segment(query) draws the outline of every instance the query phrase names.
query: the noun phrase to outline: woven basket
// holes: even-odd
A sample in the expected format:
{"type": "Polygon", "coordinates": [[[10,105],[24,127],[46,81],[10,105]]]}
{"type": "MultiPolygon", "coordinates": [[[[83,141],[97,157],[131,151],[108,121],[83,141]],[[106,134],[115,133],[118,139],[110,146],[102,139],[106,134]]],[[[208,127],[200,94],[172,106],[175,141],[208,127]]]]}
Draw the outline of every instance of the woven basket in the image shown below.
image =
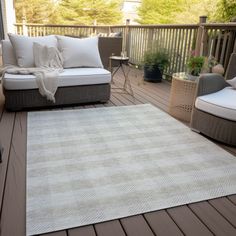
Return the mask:
{"type": "Polygon", "coordinates": [[[170,102],[169,109],[169,113],[176,118],[177,118],[184,121],[189,122],[191,118],[191,113],[192,111],[195,94],[197,82],[188,80],[180,79],[177,77],[173,76],[171,88],[170,102]]]}

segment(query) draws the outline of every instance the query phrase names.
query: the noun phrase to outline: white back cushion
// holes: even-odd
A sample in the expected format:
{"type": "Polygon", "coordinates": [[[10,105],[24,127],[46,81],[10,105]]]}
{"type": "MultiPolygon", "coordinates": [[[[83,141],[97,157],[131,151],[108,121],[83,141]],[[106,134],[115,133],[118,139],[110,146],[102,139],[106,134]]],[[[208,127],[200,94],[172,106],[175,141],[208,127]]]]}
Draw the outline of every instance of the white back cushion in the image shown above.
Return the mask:
{"type": "Polygon", "coordinates": [[[34,42],[38,43],[42,45],[46,45],[49,47],[57,47],[57,40],[55,36],[53,35],[41,37],[29,37],[18,35],[13,34],[9,34],[9,37],[15,52],[17,62],[18,66],[23,67],[33,67],[35,66],[34,62],[33,49],[33,44],[34,42]]]}
{"type": "Polygon", "coordinates": [[[99,51],[98,46],[98,37],[86,38],[81,39],[63,36],[57,36],[58,40],[59,49],[62,53],[62,54],[64,61],[64,68],[83,67],[92,67],[103,68],[103,65],[101,60],[99,51]]]}
{"type": "Polygon", "coordinates": [[[9,40],[3,40],[1,41],[2,45],[2,53],[3,65],[5,66],[12,65],[16,66],[17,64],[15,53],[11,43],[9,40]]]}

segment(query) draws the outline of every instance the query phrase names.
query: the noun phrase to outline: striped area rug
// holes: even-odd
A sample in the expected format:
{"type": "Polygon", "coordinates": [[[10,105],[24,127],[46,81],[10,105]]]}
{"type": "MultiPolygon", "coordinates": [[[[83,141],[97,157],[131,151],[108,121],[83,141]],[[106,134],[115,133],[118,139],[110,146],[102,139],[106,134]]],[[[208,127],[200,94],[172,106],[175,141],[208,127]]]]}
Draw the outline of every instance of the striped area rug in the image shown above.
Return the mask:
{"type": "Polygon", "coordinates": [[[28,112],[27,170],[27,235],[38,234],[86,225],[175,206],[218,197],[236,193],[236,158],[200,135],[193,132],[187,127],[165,113],[149,104],[143,105],[76,110],[28,112]]]}

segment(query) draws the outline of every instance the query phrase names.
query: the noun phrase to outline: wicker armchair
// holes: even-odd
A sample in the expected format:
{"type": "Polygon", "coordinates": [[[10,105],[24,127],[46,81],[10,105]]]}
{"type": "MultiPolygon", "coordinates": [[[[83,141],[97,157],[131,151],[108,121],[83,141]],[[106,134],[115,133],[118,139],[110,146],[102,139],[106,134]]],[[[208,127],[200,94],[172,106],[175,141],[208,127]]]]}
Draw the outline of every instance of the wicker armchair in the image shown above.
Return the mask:
{"type": "MultiPolygon", "coordinates": [[[[211,138],[229,145],[236,146],[236,116],[231,119],[221,118],[225,115],[218,116],[209,112],[204,111],[197,108],[195,103],[194,107],[193,107],[190,125],[192,129],[201,133],[211,138]]],[[[230,86],[222,76],[217,74],[205,74],[200,77],[196,93],[196,98],[205,95],[215,93],[222,90],[227,87],[230,86]]],[[[231,79],[236,76],[236,66],[235,68],[236,60],[236,54],[232,54],[226,75],[226,79],[231,79]]]]}

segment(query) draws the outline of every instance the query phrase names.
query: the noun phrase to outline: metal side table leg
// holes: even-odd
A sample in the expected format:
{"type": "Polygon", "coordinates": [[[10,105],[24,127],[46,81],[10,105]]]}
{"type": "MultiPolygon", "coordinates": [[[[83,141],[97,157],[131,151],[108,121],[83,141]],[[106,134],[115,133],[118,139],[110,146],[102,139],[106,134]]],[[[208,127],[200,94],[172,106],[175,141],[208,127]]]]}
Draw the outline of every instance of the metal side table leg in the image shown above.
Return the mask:
{"type": "Polygon", "coordinates": [[[130,68],[128,66],[128,72],[125,72],[125,70],[122,64],[121,68],[125,79],[124,85],[123,87],[125,91],[134,97],[134,95],[131,84],[129,77],[130,68]]]}

